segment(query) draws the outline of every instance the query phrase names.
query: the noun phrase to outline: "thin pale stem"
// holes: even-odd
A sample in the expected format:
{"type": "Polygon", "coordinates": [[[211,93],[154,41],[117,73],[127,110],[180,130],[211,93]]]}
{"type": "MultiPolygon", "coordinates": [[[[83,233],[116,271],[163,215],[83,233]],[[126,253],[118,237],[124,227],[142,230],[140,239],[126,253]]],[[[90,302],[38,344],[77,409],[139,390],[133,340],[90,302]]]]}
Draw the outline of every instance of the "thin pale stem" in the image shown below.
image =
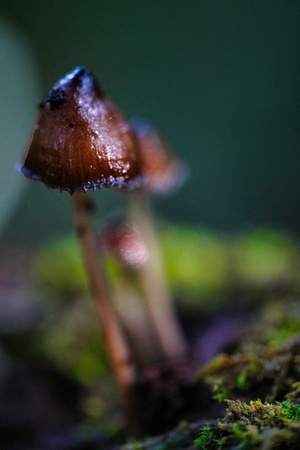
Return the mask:
{"type": "Polygon", "coordinates": [[[97,309],[108,351],[117,381],[119,384],[124,395],[128,397],[130,389],[134,384],[136,380],[136,372],[131,352],[128,345],[120,325],[115,311],[109,299],[108,289],[103,269],[101,263],[101,257],[96,245],[93,229],[91,223],[91,203],[87,194],[83,192],[78,192],[72,195],[73,212],[75,229],[81,250],[92,293],[94,297],[97,309]]]}
{"type": "Polygon", "coordinates": [[[131,269],[124,269],[124,273],[120,277],[114,291],[114,296],[116,307],[129,340],[131,347],[135,354],[140,369],[144,370],[151,367],[161,359],[160,351],[155,333],[146,307],[136,287],[136,273],[131,273],[131,269]]]}
{"type": "Polygon", "coordinates": [[[140,268],[140,274],[144,288],[147,305],[150,313],[152,317],[153,325],[155,329],[164,354],[168,359],[181,358],[185,355],[187,348],[186,341],[178,321],[172,304],[172,300],[166,285],[163,260],[161,252],[156,228],[150,206],[150,201],[148,197],[141,193],[132,193],[130,207],[131,220],[136,223],[148,247],[149,255],[147,262],[140,268]]]}

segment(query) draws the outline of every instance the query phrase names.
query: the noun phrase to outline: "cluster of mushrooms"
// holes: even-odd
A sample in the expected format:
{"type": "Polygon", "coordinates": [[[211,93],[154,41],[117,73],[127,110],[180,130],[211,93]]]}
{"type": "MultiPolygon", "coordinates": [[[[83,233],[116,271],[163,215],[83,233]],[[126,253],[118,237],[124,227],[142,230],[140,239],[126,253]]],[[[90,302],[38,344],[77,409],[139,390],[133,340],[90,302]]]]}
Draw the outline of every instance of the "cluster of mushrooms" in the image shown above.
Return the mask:
{"type": "Polygon", "coordinates": [[[122,114],[101,88],[90,71],[83,67],[78,67],[54,85],[40,106],[40,115],[34,127],[32,138],[20,171],[28,178],[43,182],[46,186],[69,192],[73,208],[74,224],[91,289],[95,302],[112,367],[117,381],[127,404],[140,372],[161,361],[177,361],[185,357],[187,349],[186,341],[173,309],[164,278],[164,271],[150,205],[151,194],[169,192],[184,179],[184,167],[171,153],[167,145],[150,125],[142,121],[127,122],[122,114]],[[102,232],[103,247],[99,249],[91,219],[92,202],[86,191],[102,187],[114,187],[128,190],[128,214],[127,221],[113,223],[102,232]],[[126,287],[113,292],[103,266],[103,252],[111,252],[118,260],[122,269],[121,286],[126,287]],[[138,276],[143,289],[139,293],[130,280],[138,276]],[[119,308],[126,301],[128,308],[119,308]]]}

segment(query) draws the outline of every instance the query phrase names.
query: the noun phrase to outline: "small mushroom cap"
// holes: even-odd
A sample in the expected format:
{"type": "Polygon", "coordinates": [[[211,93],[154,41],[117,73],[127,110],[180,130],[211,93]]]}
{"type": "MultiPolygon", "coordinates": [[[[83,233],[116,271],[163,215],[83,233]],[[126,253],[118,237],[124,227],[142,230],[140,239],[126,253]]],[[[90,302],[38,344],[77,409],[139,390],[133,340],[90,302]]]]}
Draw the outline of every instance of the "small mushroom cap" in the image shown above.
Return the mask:
{"type": "Polygon", "coordinates": [[[146,181],[140,188],[153,194],[165,194],[170,193],[179,188],[185,182],[187,175],[187,166],[174,155],[170,146],[165,140],[149,123],[142,119],[131,119],[130,124],[133,132],[137,138],[141,154],[142,164],[142,168],[146,181]]]}
{"type": "Polygon", "coordinates": [[[110,221],[104,227],[101,232],[101,239],[107,251],[111,253],[118,261],[126,267],[133,269],[137,269],[143,266],[147,262],[149,254],[147,246],[138,229],[132,225],[128,224],[125,220],[118,220],[110,221]]]}
{"type": "Polygon", "coordinates": [[[40,105],[41,112],[33,131],[33,136],[24,163],[20,169],[26,177],[43,182],[49,187],[67,191],[71,193],[83,189],[112,186],[130,188],[142,182],[139,156],[136,139],[130,129],[122,114],[97,83],[91,72],[83,67],[78,67],[57,82],[40,105]]]}

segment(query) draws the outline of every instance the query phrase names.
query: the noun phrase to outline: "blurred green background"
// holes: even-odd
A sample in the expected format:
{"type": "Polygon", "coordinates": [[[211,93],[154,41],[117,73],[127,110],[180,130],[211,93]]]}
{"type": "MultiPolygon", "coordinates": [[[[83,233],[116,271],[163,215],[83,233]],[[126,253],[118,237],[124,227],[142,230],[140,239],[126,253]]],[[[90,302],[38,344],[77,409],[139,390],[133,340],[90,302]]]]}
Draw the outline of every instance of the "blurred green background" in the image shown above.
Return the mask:
{"type": "MultiPolygon", "coordinates": [[[[129,1],[73,1],[1,0],[0,7],[1,100],[0,229],[3,239],[39,242],[71,230],[68,196],[22,179],[14,167],[22,158],[37,112],[36,106],[58,79],[79,65],[85,65],[93,72],[108,93],[128,117],[139,116],[149,119],[167,137],[180,157],[188,162],[191,176],[181,191],[174,196],[156,200],[157,209],[163,218],[184,223],[199,224],[231,231],[250,225],[271,226],[299,232],[300,214],[299,152],[300,148],[299,99],[300,2],[296,0],[276,1],[215,0],[129,1]]],[[[93,193],[97,199],[99,219],[108,212],[122,209],[125,194],[106,190],[93,193]]]]}

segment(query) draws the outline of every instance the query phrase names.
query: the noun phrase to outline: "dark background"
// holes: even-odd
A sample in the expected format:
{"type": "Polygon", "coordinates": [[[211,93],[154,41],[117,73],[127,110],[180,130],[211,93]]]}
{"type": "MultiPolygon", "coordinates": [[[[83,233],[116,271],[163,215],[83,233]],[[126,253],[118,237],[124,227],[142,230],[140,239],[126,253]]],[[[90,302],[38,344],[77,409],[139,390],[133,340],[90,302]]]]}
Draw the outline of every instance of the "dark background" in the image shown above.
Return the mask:
{"type": "MultiPolygon", "coordinates": [[[[244,1],[195,0],[149,1],[144,0],[120,1],[74,1],[1,0],[0,16],[30,48],[38,85],[28,110],[28,125],[22,129],[21,148],[13,150],[19,163],[30,135],[30,127],[37,112],[35,107],[57,80],[79,65],[85,65],[93,72],[108,93],[128,117],[139,116],[146,118],[159,128],[169,140],[180,157],[189,163],[190,179],[176,196],[155,200],[161,217],[175,221],[198,224],[231,231],[251,225],[267,225],[299,232],[300,215],[299,152],[300,148],[299,99],[300,2],[296,0],[244,1]]],[[[12,214],[3,223],[2,231],[4,238],[37,241],[66,232],[70,227],[68,194],[62,194],[22,179],[12,214]]],[[[112,210],[121,209],[124,202],[123,194],[106,190],[92,194],[97,197],[99,218],[112,210]]],[[[0,118],[6,128],[21,121],[21,112],[16,104],[0,118]]],[[[12,162],[2,164],[1,171],[16,176],[12,162]]],[[[1,57],[1,73],[9,61],[1,57]]],[[[0,158],[9,150],[1,148],[0,158]]]]}

